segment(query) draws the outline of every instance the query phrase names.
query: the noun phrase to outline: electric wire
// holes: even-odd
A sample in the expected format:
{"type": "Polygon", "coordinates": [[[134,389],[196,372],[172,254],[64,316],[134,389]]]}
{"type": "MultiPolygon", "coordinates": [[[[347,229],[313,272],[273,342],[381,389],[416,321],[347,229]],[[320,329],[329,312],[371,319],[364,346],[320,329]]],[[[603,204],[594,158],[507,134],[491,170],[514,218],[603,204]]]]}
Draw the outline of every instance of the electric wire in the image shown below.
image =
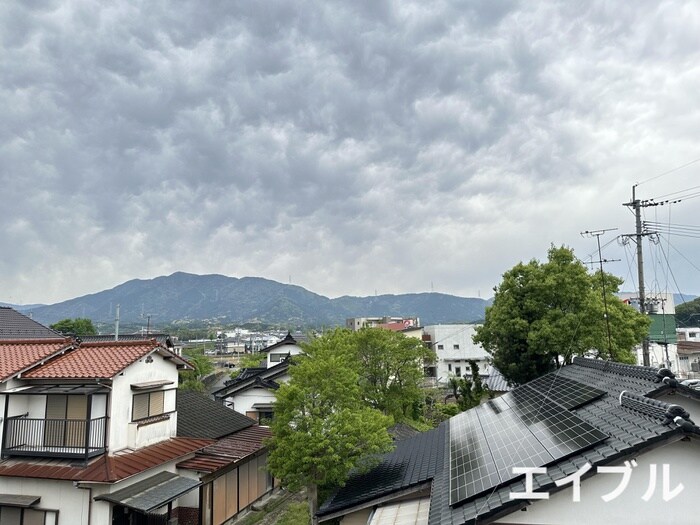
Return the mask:
{"type": "Polygon", "coordinates": [[[636,184],[638,186],[652,181],[669,174],[680,170],[684,168],[694,164],[700,162],[700,158],[697,158],[686,163],[682,165],[671,169],[651,177],[636,184]]]}

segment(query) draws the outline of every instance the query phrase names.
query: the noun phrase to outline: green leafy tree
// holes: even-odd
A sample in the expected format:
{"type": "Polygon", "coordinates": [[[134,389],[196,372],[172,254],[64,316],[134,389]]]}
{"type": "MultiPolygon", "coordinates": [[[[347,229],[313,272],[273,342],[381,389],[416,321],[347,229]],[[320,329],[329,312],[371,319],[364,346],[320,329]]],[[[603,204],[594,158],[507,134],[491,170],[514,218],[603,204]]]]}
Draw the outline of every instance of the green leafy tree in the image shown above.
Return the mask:
{"type": "Polygon", "coordinates": [[[675,311],[676,319],[679,327],[692,327],[697,326],[700,322],[700,297],[676,306],[675,311]]]}
{"type": "Polygon", "coordinates": [[[471,373],[469,377],[465,376],[459,377],[456,376],[450,377],[448,384],[452,391],[460,411],[467,410],[478,405],[487,392],[479,375],[479,370],[478,363],[473,360],[469,360],[470,368],[471,373]]]}
{"type": "Polygon", "coordinates": [[[568,361],[575,355],[591,354],[597,357],[628,363],[635,362],[633,349],[648,333],[649,320],[615,296],[622,281],[609,274],[590,274],[569,248],[551,246],[546,264],[533,260],[526,264],[519,263],[503,275],[503,280],[496,288],[493,304],[486,309],[484,324],[477,328],[473,339],[491,354],[493,363],[510,383],[521,384],[552,370],[563,360],[568,361]]]}
{"type": "Polygon", "coordinates": [[[422,387],[424,376],[424,365],[436,361],[435,353],[424,345],[418,338],[407,337],[403,334],[380,328],[366,328],[356,332],[347,332],[351,338],[355,364],[363,397],[368,404],[399,421],[406,419],[418,419],[418,410],[424,398],[422,387]]]}
{"type": "Polygon", "coordinates": [[[64,334],[77,335],[97,335],[98,333],[91,319],[85,318],[78,318],[72,319],[68,318],[60,321],[54,324],[50,325],[50,328],[64,334]]]}
{"type": "Polygon", "coordinates": [[[180,371],[180,388],[190,390],[201,392],[205,392],[205,386],[203,380],[205,377],[214,372],[215,368],[210,358],[202,354],[198,354],[187,357],[188,362],[193,366],[193,370],[180,371]]]}
{"type": "Polygon", "coordinates": [[[254,368],[262,366],[267,366],[262,363],[265,363],[267,358],[266,354],[262,353],[256,353],[252,354],[244,354],[239,357],[238,362],[235,369],[229,374],[232,379],[238,376],[244,369],[249,368],[254,368]]]}
{"type": "Polygon", "coordinates": [[[310,515],[316,524],[315,514],[318,508],[318,487],[326,485],[342,485],[352,469],[362,470],[370,467],[377,454],[391,449],[391,439],[387,431],[391,419],[364,404],[356,370],[347,364],[352,360],[352,338],[346,330],[334,330],[304,346],[305,355],[295,357],[290,370],[290,381],[280,386],[277,392],[268,460],[269,471],[291,490],[307,488],[310,515]]]}

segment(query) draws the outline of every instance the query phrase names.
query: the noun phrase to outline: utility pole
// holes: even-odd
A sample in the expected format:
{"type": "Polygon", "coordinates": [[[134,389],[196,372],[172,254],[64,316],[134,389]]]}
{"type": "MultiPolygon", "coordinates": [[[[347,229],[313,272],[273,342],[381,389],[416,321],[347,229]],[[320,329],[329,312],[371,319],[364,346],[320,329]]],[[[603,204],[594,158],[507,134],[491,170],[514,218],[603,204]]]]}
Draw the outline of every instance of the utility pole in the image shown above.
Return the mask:
{"type": "Polygon", "coordinates": [[[119,341],[119,332],[120,312],[120,306],[118,303],[116,306],[115,328],[115,341],[119,341]]]}
{"type": "Polygon", "coordinates": [[[604,313],[606,324],[608,344],[608,359],[612,359],[612,353],[611,334],[609,321],[609,317],[605,284],[605,280],[603,268],[603,262],[611,262],[613,261],[603,260],[601,251],[600,238],[605,232],[617,230],[617,228],[612,228],[610,229],[605,229],[581,232],[581,236],[595,236],[597,241],[597,245],[599,257],[600,270],[602,287],[602,293],[604,305],[604,313]]]}
{"type": "MultiPolygon", "coordinates": [[[[632,201],[622,205],[630,207],[634,210],[635,216],[635,239],[637,251],[638,279],[639,301],[640,311],[643,315],[647,315],[645,294],[643,262],[642,237],[648,234],[642,231],[641,208],[650,204],[643,204],[640,200],[636,198],[636,185],[632,185],[632,201]]],[[[643,366],[650,366],[649,347],[649,341],[647,337],[642,342],[643,366]]]]}

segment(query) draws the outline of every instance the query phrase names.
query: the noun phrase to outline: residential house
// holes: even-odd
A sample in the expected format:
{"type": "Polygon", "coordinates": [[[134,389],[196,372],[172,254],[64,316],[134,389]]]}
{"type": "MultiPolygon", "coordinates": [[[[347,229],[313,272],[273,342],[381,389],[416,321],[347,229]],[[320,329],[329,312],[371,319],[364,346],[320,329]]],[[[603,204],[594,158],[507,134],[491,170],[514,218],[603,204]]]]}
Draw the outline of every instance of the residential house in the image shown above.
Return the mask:
{"type": "Polygon", "coordinates": [[[261,364],[264,357],[265,366],[243,370],[236,378],[227,382],[225,386],[211,393],[215,399],[221,402],[226,406],[261,423],[269,420],[273,414],[273,405],[276,398],[276,392],[280,384],[289,380],[289,357],[300,354],[302,350],[293,336],[289,332],[286,337],[280,341],[261,350],[261,364]]]}
{"type": "Polygon", "coordinates": [[[682,378],[693,379],[700,379],[700,327],[694,327],[692,328],[681,328],[677,329],[678,366],[679,374],[682,378]]]}
{"type": "Polygon", "coordinates": [[[476,325],[466,324],[424,325],[425,340],[429,342],[437,357],[436,368],[437,383],[445,385],[451,376],[462,376],[470,374],[470,360],[476,361],[481,371],[486,369],[488,362],[488,354],[481,346],[474,343],[471,337],[475,334],[476,325]]]}
{"type": "Polygon", "coordinates": [[[188,367],[187,363],[154,340],[98,343],[83,343],[71,338],[0,340],[0,455],[0,522],[10,524],[67,524],[74,525],[144,523],[162,523],[177,516],[178,499],[199,486],[202,482],[179,475],[175,465],[215,441],[208,439],[177,437],[176,390],[179,370],[188,367]]]}
{"type": "Polygon", "coordinates": [[[700,392],[684,385],[668,370],[576,357],[572,363],[458,415],[427,432],[396,442],[396,449],[380,458],[378,465],[366,473],[354,475],[323,503],[317,515],[322,522],[337,519],[342,525],[410,523],[414,525],[448,525],[502,523],[556,524],[567,523],[696,523],[696,487],[700,479],[699,427],[693,421],[700,421],[700,392]]]}
{"type": "MultiPolygon", "coordinates": [[[[272,437],[269,428],[258,426],[253,420],[225,407],[201,393],[187,391],[178,391],[177,400],[178,424],[178,436],[182,437],[217,440],[197,452],[194,456],[184,460],[176,465],[179,473],[202,483],[197,494],[193,492],[186,496],[190,501],[180,500],[181,509],[198,509],[197,515],[189,515],[188,523],[200,523],[204,525],[220,525],[236,517],[257,501],[271,493],[275,486],[275,480],[265,470],[267,462],[267,447],[264,441],[272,437]]],[[[179,516],[181,525],[185,516],[182,512],[179,516]]]]}

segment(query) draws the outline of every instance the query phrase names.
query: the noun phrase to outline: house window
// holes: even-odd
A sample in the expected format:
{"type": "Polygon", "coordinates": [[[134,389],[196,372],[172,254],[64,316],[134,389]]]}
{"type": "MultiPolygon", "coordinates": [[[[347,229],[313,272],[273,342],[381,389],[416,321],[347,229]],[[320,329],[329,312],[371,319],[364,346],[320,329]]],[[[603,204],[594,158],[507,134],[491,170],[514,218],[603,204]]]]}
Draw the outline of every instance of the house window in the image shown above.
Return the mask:
{"type": "Polygon", "coordinates": [[[454,344],[453,347],[453,349],[458,350],[459,348],[459,344],[454,344]]]}
{"type": "Polygon", "coordinates": [[[154,416],[164,414],[164,391],[160,391],[157,391],[139,394],[135,394],[133,397],[132,421],[136,421],[154,416]]]}
{"type": "Polygon", "coordinates": [[[444,345],[442,344],[438,344],[437,347],[438,350],[440,350],[444,349],[444,345]]]}
{"type": "Polygon", "coordinates": [[[451,372],[452,370],[452,364],[448,364],[448,372],[451,372]]]}
{"type": "Polygon", "coordinates": [[[695,332],[689,332],[688,335],[689,338],[696,338],[696,334],[698,333],[695,332]]]}
{"type": "Polygon", "coordinates": [[[289,355],[287,354],[282,354],[278,353],[276,354],[272,353],[274,354],[270,354],[270,362],[271,362],[277,363],[282,361],[289,355]]]}
{"type": "Polygon", "coordinates": [[[77,395],[49,395],[46,400],[46,423],[44,435],[44,445],[50,447],[83,447],[85,443],[85,433],[87,413],[87,396],[77,395]]]}
{"type": "Polygon", "coordinates": [[[52,525],[57,523],[57,516],[58,512],[53,510],[41,510],[29,508],[0,506],[0,523],[10,525],[52,525]]]}
{"type": "Polygon", "coordinates": [[[269,426],[272,421],[274,416],[274,412],[269,410],[262,411],[262,410],[258,412],[258,424],[262,426],[269,426]]]}
{"type": "Polygon", "coordinates": [[[461,367],[457,366],[459,367],[455,367],[455,373],[457,376],[461,376],[461,367]]]}

